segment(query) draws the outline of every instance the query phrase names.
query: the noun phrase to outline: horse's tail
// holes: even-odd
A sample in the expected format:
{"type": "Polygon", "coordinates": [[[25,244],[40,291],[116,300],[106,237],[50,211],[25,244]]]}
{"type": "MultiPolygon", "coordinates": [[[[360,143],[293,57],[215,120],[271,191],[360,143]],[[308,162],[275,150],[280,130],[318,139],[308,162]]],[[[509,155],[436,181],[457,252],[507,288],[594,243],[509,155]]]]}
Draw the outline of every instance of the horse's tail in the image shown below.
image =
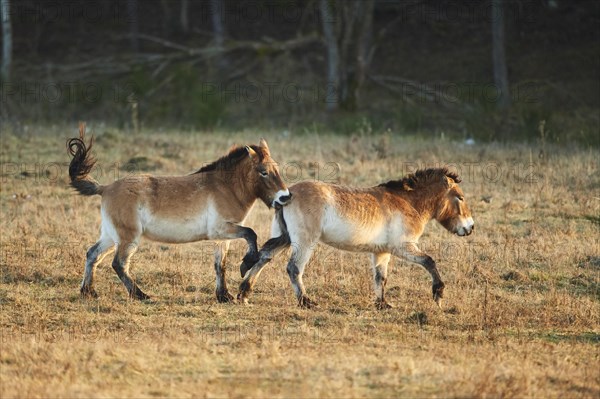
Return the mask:
{"type": "Polygon", "coordinates": [[[79,137],[69,139],[67,142],[67,147],[69,154],[73,157],[69,166],[69,174],[71,181],[71,186],[77,190],[80,194],[88,196],[99,194],[101,196],[104,187],[89,175],[90,171],[94,167],[96,160],[91,154],[94,138],[91,138],[87,146],[84,141],[85,135],[85,124],[80,122],[79,129],[79,137]]]}
{"type": "Polygon", "coordinates": [[[269,246],[269,250],[277,253],[281,250],[286,248],[290,246],[291,242],[286,222],[284,218],[283,212],[284,208],[281,207],[275,211],[275,218],[278,224],[281,234],[277,237],[272,238],[264,245],[263,249],[272,241],[274,242],[269,246]]]}

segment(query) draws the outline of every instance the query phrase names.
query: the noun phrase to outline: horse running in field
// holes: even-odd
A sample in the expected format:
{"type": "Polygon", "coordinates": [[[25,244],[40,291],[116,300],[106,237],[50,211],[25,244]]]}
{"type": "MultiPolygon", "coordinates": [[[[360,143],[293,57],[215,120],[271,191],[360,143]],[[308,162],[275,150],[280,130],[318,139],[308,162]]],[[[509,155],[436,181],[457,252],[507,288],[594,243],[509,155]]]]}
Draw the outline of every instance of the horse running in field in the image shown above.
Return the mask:
{"type": "Polygon", "coordinates": [[[109,252],[116,250],[112,266],[127,289],[130,297],[143,300],[149,298],[137,285],[128,272],[129,259],[136,250],[142,236],[157,241],[171,243],[184,243],[202,240],[218,240],[215,251],[216,295],[219,302],[227,302],[235,299],[228,291],[225,278],[226,268],[225,261],[230,239],[242,238],[247,241],[248,251],[243,259],[250,264],[258,260],[257,236],[253,230],[241,225],[257,199],[262,200],[268,207],[283,206],[290,200],[291,196],[280,176],[265,140],[261,139],[260,144],[233,148],[227,155],[189,175],[179,176],[162,176],[142,175],[128,176],[107,185],[101,185],[89,175],[96,161],[91,155],[93,137],[86,146],[84,141],[85,125],[80,124],[80,138],[71,138],[66,145],[72,157],[69,168],[71,184],[82,196],[101,195],[101,212],[102,222],[99,240],[88,250],[81,290],[82,296],[97,296],[93,284],[96,267],[109,252]]]}
{"type": "Polygon", "coordinates": [[[431,274],[433,298],[440,307],[443,294],[444,286],[433,259],[418,248],[418,241],[428,221],[435,219],[449,231],[460,236],[468,236],[473,232],[474,222],[459,185],[460,177],[444,168],[437,168],[418,171],[402,179],[388,182],[369,188],[355,188],[312,181],[302,182],[289,187],[293,199],[288,205],[277,210],[272,225],[271,238],[259,252],[259,261],[254,265],[244,261],[239,268],[244,278],[237,298],[245,303],[263,267],[278,253],[291,245],[293,251],[286,268],[300,306],[309,308],[313,303],[306,295],[302,277],[306,265],[319,241],[343,250],[371,253],[377,308],[390,308],[383,293],[387,280],[387,266],[392,254],[422,265],[431,274]]]}

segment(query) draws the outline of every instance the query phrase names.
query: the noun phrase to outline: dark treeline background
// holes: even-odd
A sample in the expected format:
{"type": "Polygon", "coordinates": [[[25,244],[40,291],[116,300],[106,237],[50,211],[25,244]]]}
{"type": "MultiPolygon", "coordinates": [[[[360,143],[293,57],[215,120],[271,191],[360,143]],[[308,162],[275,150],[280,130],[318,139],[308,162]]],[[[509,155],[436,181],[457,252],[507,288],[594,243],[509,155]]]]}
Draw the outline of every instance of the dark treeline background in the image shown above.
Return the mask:
{"type": "Polygon", "coordinates": [[[69,123],[79,120],[100,121],[135,130],[153,127],[172,127],[180,129],[237,129],[248,127],[279,129],[296,132],[331,130],[346,134],[384,131],[501,140],[519,137],[598,144],[600,93],[600,2],[556,0],[486,0],[482,1],[394,0],[203,0],[111,0],[67,1],[1,0],[3,40],[1,98],[3,123],[17,130],[30,123],[69,123]]]}

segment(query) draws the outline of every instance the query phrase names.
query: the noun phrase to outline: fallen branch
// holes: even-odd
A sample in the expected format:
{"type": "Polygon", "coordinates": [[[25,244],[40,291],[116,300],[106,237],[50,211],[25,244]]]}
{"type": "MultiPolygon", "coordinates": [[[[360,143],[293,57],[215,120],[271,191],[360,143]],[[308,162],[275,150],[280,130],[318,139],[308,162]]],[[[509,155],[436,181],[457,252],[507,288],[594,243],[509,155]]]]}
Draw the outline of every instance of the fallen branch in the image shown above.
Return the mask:
{"type": "MultiPolygon", "coordinates": [[[[262,54],[270,54],[292,50],[320,40],[317,32],[284,41],[275,41],[267,38],[262,41],[229,41],[222,47],[212,45],[200,48],[191,48],[154,36],[143,34],[138,34],[139,39],[150,41],[176,51],[165,53],[152,53],[130,54],[123,56],[113,56],[103,57],[75,64],[58,64],[48,63],[34,66],[24,65],[20,68],[24,75],[48,75],[48,71],[55,72],[60,75],[68,75],[70,80],[79,80],[102,76],[116,76],[129,73],[134,67],[145,66],[156,66],[155,71],[160,71],[166,64],[176,61],[188,61],[198,59],[207,60],[225,53],[247,50],[262,54]]],[[[122,35],[118,38],[129,38],[129,35],[122,35]]]]}

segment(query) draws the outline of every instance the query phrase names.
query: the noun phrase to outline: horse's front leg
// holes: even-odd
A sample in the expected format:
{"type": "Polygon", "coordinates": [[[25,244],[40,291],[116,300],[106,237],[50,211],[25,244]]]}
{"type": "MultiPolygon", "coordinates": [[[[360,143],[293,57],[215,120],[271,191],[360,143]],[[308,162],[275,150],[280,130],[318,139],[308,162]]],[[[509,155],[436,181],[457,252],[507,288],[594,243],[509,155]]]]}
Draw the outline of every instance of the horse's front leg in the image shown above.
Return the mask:
{"type": "Polygon", "coordinates": [[[252,229],[238,225],[241,229],[239,237],[245,239],[248,245],[248,250],[244,257],[240,266],[240,271],[241,277],[244,277],[247,271],[255,265],[258,261],[260,257],[258,249],[257,239],[257,235],[252,229]]]}
{"type": "Polygon", "coordinates": [[[430,274],[432,278],[432,286],[433,298],[439,307],[441,308],[444,289],[445,285],[441,279],[434,260],[428,255],[420,250],[416,244],[417,243],[404,243],[401,247],[399,255],[412,262],[422,265],[430,274]]]}
{"type": "MultiPolygon", "coordinates": [[[[243,278],[247,270],[255,264],[259,260],[258,249],[258,244],[256,241],[256,233],[251,228],[232,223],[227,223],[217,229],[213,237],[216,239],[228,239],[243,238],[248,245],[248,251],[245,256],[240,269],[243,278]],[[248,265],[246,269],[243,266],[248,265]]],[[[217,274],[217,299],[221,302],[228,302],[233,298],[227,291],[225,283],[225,276],[226,268],[224,259],[228,249],[225,249],[224,254],[217,249],[215,253],[215,270],[217,274]],[[223,259],[222,263],[218,259],[223,259]],[[225,297],[229,298],[226,301],[225,297]]]]}
{"type": "MultiPolygon", "coordinates": [[[[274,256],[275,256],[290,245],[289,237],[286,235],[272,238],[268,240],[259,252],[259,261],[254,264],[251,268],[241,273],[246,276],[240,285],[240,290],[237,299],[243,303],[247,303],[247,299],[251,292],[264,266],[272,260],[274,256]]],[[[240,267],[240,269],[245,268],[244,263],[240,267]]]]}
{"type": "Polygon", "coordinates": [[[388,309],[393,307],[389,304],[388,304],[385,298],[385,286],[387,282],[388,266],[391,255],[390,253],[373,253],[371,258],[372,264],[374,283],[374,288],[376,296],[376,307],[379,309],[388,309]]]}
{"type": "Polygon", "coordinates": [[[227,288],[226,279],[226,260],[228,249],[229,249],[230,241],[225,241],[216,243],[215,252],[215,259],[216,287],[216,295],[218,302],[223,303],[232,301],[235,298],[229,292],[227,288]]]}

